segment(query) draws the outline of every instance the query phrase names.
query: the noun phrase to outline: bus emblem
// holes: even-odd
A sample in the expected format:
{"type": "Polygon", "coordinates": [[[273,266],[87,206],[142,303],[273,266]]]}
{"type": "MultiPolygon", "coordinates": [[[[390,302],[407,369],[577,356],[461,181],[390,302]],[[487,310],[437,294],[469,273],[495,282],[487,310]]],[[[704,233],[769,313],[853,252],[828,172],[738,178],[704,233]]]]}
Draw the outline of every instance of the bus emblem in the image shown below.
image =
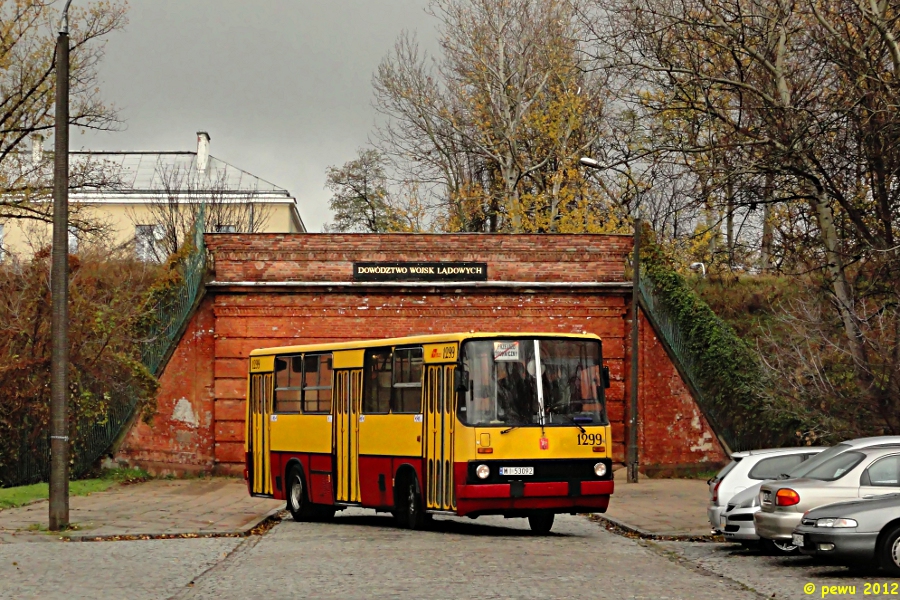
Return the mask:
{"type": "Polygon", "coordinates": [[[541,437],[539,441],[540,449],[543,450],[547,450],[549,447],[549,442],[548,438],[544,437],[541,437]]]}

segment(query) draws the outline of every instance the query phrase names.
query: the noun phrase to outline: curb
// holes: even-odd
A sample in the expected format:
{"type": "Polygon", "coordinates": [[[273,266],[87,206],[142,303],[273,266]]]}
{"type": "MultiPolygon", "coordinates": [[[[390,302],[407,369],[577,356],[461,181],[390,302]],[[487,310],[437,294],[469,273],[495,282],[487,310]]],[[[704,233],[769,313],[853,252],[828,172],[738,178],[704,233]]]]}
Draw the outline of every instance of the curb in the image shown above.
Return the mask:
{"type": "Polygon", "coordinates": [[[723,543],[726,541],[723,536],[711,535],[697,535],[670,533],[654,533],[612,517],[601,514],[590,514],[591,520],[598,522],[607,526],[607,529],[619,535],[632,534],[626,537],[636,537],[643,539],[662,541],[679,541],[723,543]]]}
{"type": "MultiPolygon", "coordinates": [[[[216,532],[190,532],[151,534],[116,534],[94,535],[87,534],[69,535],[62,535],[52,539],[43,538],[39,541],[85,542],[101,542],[151,540],[184,539],[213,538],[235,538],[257,536],[263,535],[283,519],[281,514],[285,509],[279,507],[268,512],[239,529],[235,530],[216,532]]],[[[21,540],[24,541],[37,541],[39,540],[21,540]]]]}

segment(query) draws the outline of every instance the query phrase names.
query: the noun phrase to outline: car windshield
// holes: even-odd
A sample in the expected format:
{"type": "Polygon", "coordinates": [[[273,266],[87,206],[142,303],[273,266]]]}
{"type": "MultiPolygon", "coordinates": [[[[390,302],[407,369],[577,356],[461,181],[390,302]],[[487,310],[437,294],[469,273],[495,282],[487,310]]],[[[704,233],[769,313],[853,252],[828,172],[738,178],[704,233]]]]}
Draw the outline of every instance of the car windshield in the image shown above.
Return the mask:
{"type": "Polygon", "coordinates": [[[838,455],[852,448],[849,444],[841,443],[829,448],[806,461],[796,466],[785,474],[792,478],[796,478],[805,477],[811,471],[829,460],[833,457],[838,455]]]}
{"type": "Polygon", "coordinates": [[[806,478],[824,481],[834,481],[842,477],[860,463],[867,455],[856,451],[848,451],[835,456],[805,474],[806,478]]]}
{"type": "Polygon", "coordinates": [[[460,420],[469,425],[501,425],[516,426],[539,425],[596,425],[608,423],[600,374],[601,350],[599,342],[590,340],[556,339],[498,339],[469,341],[464,344],[461,355],[464,368],[469,374],[469,389],[459,403],[460,420]]]}

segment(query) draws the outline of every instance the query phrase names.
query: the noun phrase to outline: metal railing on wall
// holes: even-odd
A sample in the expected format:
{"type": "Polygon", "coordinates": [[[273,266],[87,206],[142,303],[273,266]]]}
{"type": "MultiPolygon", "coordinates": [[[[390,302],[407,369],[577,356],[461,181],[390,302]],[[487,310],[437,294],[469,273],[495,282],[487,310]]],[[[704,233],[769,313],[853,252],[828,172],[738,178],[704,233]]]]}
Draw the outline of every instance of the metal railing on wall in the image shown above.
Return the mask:
{"type": "MultiPolygon", "coordinates": [[[[181,279],[168,297],[153,309],[153,317],[140,345],[141,363],[157,378],[174,350],[200,295],[206,270],[206,250],[204,242],[205,225],[205,205],[201,205],[195,222],[190,249],[174,268],[180,269],[181,279]]],[[[99,458],[110,451],[113,444],[133,421],[139,398],[133,391],[128,390],[111,397],[108,410],[102,421],[84,421],[72,423],[73,436],[71,451],[70,477],[77,478],[89,472],[99,458]]],[[[49,430],[29,443],[24,427],[18,457],[8,464],[0,464],[0,488],[47,481],[49,474],[49,430]]]]}
{"type": "MultiPolygon", "coordinates": [[[[642,306],[647,316],[664,345],[679,373],[687,385],[698,406],[724,446],[727,452],[743,450],[746,444],[735,436],[728,424],[728,416],[711,399],[711,395],[705,392],[700,374],[702,367],[700,359],[688,343],[687,337],[678,321],[667,308],[657,292],[652,280],[643,274],[638,280],[642,306]]],[[[722,326],[727,327],[723,321],[722,326]]]]}

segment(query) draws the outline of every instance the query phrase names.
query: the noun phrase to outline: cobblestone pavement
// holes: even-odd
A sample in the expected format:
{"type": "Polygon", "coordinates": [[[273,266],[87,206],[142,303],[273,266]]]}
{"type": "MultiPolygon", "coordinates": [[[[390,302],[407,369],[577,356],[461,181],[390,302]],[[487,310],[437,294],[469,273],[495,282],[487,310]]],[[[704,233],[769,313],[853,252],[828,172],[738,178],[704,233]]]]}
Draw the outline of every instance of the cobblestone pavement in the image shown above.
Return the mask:
{"type": "MultiPolygon", "coordinates": [[[[707,571],[730,579],[740,583],[768,598],[795,600],[823,597],[822,586],[855,586],[855,590],[845,589],[843,593],[825,594],[829,597],[844,598],[862,597],[866,594],[864,584],[868,582],[893,583],[899,580],[885,577],[883,573],[874,570],[852,571],[845,567],[816,564],[807,556],[768,556],[744,549],[737,545],[681,542],[649,542],[658,548],[691,564],[697,565],[707,571]],[[805,584],[814,584],[814,591],[809,594],[803,589],[805,584]]],[[[899,597],[895,591],[891,597],[899,597]]]]}
{"type": "MultiPolygon", "coordinates": [[[[85,537],[129,535],[216,534],[243,532],[252,528],[266,517],[270,512],[284,506],[284,502],[248,496],[245,482],[232,478],[210,478],[179,480],[155,480],[132,485],[116,486],[108,491],[70,498],[70,521],[77,525],[77,529],[63,534],[74,538],[85,537]]],[[[0,544],[12,542],[58,540],[59,536],[52,536],[28,530],[46,527],[48,516],[48,503],[43,501],[21,507],[0,511],[0,544]]]]}
{"type": "Polygon", "coordinates": [[[249,538],[206,538],[192,539],[104,542],[80,542],[49,544],[0,544],[0,598],[5,599],[123,599],[146,600],[167,599],[184,589],[193,578],[225,559],[232,550],[249,538]]]}
{"type": "Polygon", "coordinates": [[[730,581],[677,563],[634,541],[611,534],[583,517],[558,516],[551,536],[531,536],[524,519],[480,518],[476,520],[438,518],[430,531],[407,531],[396,528],[389,516],[376,516],[364,511],[346,511],[331,523],[307,523],[283,522],[256,543],[245,546],[177,597],[186,599],[271,598],[299,597],[310,598],[524,598],[685,599],[697,600],[730,598],[740,600],[759,597],[730,581]]]}

